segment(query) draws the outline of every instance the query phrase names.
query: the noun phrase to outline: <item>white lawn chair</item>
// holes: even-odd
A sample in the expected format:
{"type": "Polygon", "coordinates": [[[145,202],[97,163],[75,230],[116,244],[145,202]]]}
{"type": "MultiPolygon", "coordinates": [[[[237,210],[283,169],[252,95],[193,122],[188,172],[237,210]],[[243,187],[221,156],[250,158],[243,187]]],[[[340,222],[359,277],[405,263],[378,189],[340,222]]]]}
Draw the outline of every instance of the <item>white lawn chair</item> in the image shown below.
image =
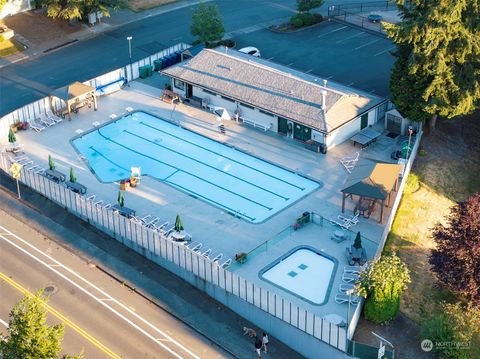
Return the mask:
{"type": "Polygon", "coordinates": [[[339,226],[340,227],[346,230],[348,230],[353,224],[351,222],[347,222],[341,221],[341,222],[335,219],[332,219],[331,222],[332,223],[339,226]]]}
{"type": "Polygon", "coordinates": [[[359,159],[359,152],[356,152],[354,156],[348,157],[346,157],[340,160],[341,164],[344,166],[348,173],[351,173],[352,171],[359,159]]]}
{"type": "Polygon", "coordinates": [[[350,284],[340,284],[339,287],[339,292],[341,293],[345,293],[345,294],[350,291],[354,289],[356,285],[348,283],[350,284]]]}
{"type": "Polygon", "coordinates": [[[203,245],[202,243],[199,243],[197,244],[191,248],[193,252],[199,252],[203,245]]]}
{"type": "Polygon", "coordinates": [[[232,260],[230,257],[229,259],[222,263],[220,266],[225,269],[226,268],[231,265],[232,261],[232,260]]]}
{"type": "Polygon", "coordinates": [[[359,273],[365,268],[362,266],[345,266],[344,269],[344,273],[359,273]]]}
{"type": "Polygon", "coordinates": [[[30,120],[29,123],[30,128],[37,132],[40,132],[44,130],[45,128],[46,127],[39,123],[34,120],[30,120]]]}
{"type": "Polygon", "coordinates": [[[223,253],[220,253],[212,259],[212,263],[213,261],[214,263],[219,261],[223,256],[223,253]]]}
{"type": "Polygon", "coordinates": [[[46,114],[40,114],[39,118],[38,118],[41,123],[48,127],[50,127],[56,124],[56,122],[47,117],[46,114]]]}
{"type": "Polygon", "coordinates": [[[51,111],[50,110],[46,110],[46,116],[50,119],[56,123],[64,122],[62,121],[64,120],[60,117],[56,115],[51,111]]]}
{"type": "Polygon", "coordinates": [[[355,282],[359,278],[359,274],[357,273],[343,273],[342,278],[343,281],[347,283],[355,282]]]}
{"type": "Polygon", "coordinates": [[[353,224],[351,225],[355,225],[359,223],[359,214],[357,214],[353,216],[348,216],[338,215],[337,217],[340,221],[344,221],[344,223],[350,222],[349,223],[353,224]]]}
{"type": "Polygon", "coordinates": [[[140,182],[141,178],[141,167],[131,167],[131,176],[135,178],[136,178],[138,184],[140,182]]]}
{"type": "Polygon", "coordinates": [[[341,293],[337,293],[335,296],[335,302],[340,304],[344,303],[348,303],[350,300],[350,304],[357,305],[360,299],[358,296],[350,296],[346,294],[341,293]]]}
{"type": "Polygon", "coordinates": [[[202,257],[203,256],[207,258],[209,258],[210,253],[211,255],[212,249],[210,249],[206,250],[206,251],[202,253],[202,257]]]}

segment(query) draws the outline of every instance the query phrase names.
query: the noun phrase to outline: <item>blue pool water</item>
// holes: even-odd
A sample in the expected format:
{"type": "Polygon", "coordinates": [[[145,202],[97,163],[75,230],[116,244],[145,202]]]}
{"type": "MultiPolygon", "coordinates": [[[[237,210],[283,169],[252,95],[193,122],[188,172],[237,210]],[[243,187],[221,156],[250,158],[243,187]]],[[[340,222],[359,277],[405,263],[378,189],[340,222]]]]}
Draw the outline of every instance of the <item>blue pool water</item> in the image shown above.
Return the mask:
{"type": "Polygon", "coordinates": [[[254,223],[261,222],[318,188],[320,184],[207,138],[167,122],[161,119],[143,112],[136,112],[73,140],[73,144],[82,155],[86,157],[91,168],[102,182],[113,182],[130,177],[130,167],[141,167],[142,175],[148,175],[254,223]]]}

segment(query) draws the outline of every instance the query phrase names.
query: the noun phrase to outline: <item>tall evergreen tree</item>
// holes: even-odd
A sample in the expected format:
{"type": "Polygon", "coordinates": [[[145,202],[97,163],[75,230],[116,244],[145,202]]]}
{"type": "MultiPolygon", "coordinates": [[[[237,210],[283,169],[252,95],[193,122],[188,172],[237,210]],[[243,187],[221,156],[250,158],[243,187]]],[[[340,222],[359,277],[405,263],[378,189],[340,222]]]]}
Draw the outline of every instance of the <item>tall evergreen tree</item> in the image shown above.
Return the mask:
{"type": "Polygon", "coordinates": [[[388,36],[397,44],[396,61],[391,76],[391,85],[392,99],[399,110],[412,120],[421,121],[432,119],[431,125],[434,126],[437,115],[447,118],[451,118],[472,112],[480,103],[480,0],[408,0],[396,0],[402,15],[402,21],[398,24],[385,24],[388,36]]]}

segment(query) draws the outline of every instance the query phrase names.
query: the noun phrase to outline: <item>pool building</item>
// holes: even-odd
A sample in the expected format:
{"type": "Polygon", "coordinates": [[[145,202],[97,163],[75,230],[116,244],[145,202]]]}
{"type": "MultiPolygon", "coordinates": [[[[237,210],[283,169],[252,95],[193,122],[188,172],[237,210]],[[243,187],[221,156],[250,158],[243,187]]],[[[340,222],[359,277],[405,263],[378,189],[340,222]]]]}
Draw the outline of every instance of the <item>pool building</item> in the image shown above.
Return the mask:
{"type": "Polygon", "coordinates": [[[172,90],[193,104],[214,110],[218,106],[230,112],[232,118],[249,125],[280,134],[301,142],[317,144],[319,150],[325,151],[338,145],[363,129],[384,120],[389,100],[362,91],[345,86],[266,60],[223,47],[214,49],[205,49],[192,58],[163,70],[162,73],[172,78],[172,90]]]}

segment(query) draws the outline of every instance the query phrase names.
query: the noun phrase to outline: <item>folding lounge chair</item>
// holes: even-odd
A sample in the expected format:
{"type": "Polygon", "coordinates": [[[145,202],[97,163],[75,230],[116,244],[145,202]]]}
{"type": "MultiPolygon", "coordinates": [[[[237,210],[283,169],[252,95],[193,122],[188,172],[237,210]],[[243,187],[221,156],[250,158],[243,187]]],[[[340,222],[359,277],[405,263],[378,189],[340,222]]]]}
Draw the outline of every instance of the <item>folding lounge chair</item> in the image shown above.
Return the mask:
{"type": "Polygon", "coordinates": [[[347,293],[349,291],[354,289],[356,285],[348,283],[350,284],[340,284],[339,288],[339,292],[343,293],[347,293]]]}
{"type": "Polygon", "coordinates": [[[41,123],[48,127],[50,127],[56,124],[55,121],[54,121],[50,119],[44,114],[40,114],[39,118],[38,119],[41,123]]]}
{"type": "Polygon", "coordinates": [[[359,279],[359,275],[355,273],[343,273],[342,278],[343,281],[347,283],[354,282],[359,279]]]}
{"type": "Polygon", "coordinates": [[[232,259],[230,258],[224,262],[220,265],[222,268],[226,268],[231,265],[232,261],[232,259]]]}
{"type": "Polygon", "coordinates": [[[357,214],[353,216],[348,216],[338,215],[337,217],[340,221],[344,221],[346,223],[350,223],[353,225],[355,225],[359,223],[359,221],[358,214],[357,214]]]}
{"type": "Polygon", "coordinates": [[[340,304],[344,303],[348,303],[350,300],[350,304],[354,304],[354,305],[358,304],[359,301],[359,297],[357,296],[350,296],[346,294],[341,293],[337,293],[335,296],[335,302],[340,304]]]}
{"type": "Polygon", "coordinates": [[[350,157],[346,157],[340,160],[341,164],[344,166],[348,173],[351,173],[352,171],[359,159],[359,152],[356,152],[354,156],[350,157]]]}
{"type": "Polygon", "coordinates": [[[363,269],[363,267],[357,266],[345,266],[344,269],[344,273],[360,273],[363,269]]]}
{"type": "Polygon", "coordinates": [[[46,127],[33,120],[28,122],[30,123],[29,124],[30,128],[37,132],[40,132],[44,130],[45,128],[46,127]]]}
{"type": "Polygon", "coordinates": [[[56,123],[64,122],[62,121],[64,120],[60,117],[56,115],[52,112],[48,110],[46,112],[46,116],[50,119],[56,123]]]}
{"type": "Polygon", "coordinates": [[[206,250],[206,251],[202,253],[202,257],[203,256],[207,258],[209,258],[210,253],[211,255],[212,249],[210,249],[206,250]]]}
{"type": "Polygon", "coordinates": [[[332,219],[331,221],[332,223],[337,225],[346,230],[348,230],[353,224],[349,222],[341,222],[335,219],[332,219]]]}
{"type": "Polygon", "coordinates": [[[212,259],[212,263],[213,261],[214,263],[219,261],[223,256],[223,253],[220,253],[212,259]]]}

